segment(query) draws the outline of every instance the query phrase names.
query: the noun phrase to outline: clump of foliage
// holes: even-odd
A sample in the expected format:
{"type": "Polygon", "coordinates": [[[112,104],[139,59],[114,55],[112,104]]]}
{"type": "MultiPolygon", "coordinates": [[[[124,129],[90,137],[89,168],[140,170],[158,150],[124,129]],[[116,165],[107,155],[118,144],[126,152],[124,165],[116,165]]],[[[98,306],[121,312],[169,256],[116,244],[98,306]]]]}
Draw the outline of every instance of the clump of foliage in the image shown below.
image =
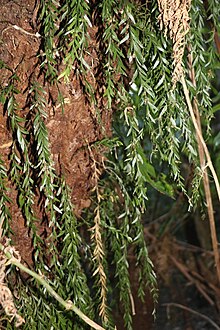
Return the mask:
{"type": "MultiPolygon", "coordinates": [[[[199,0],[176,2],[167,0],[166,12],[161,1],[142,2],[105,0],[96,2],[72,0],[56,1],[40,1],[38,20],[41,39],[39,62],[41,73],[47,83],[58,85],[67,82],[71,74],[76,75],[90,103],[99,111],[100,97],[104,100],[109,111],[113,111],[113,136],[88,147],[94,173],[93,203],[80,224],[75,218],[68,188],[64,178],[57,176],[51,156],[49,139],[45,121],[47,117],[46,107],[48,95],[41,79],[33,76],[30,80],[28,104],[30,109],[27,117],[23,118],[17,98],[20,92],[17,88],[19,78],[15,72],[11,73],[7,86],[1,86],[1,102],[4,107],[13,142],[10,157],[10,169],[6,169],[0,162],[0,217],[3,236],[10,237],[10,200],[7,196],[6,171],[18,192],[18,204],[32,236],[36,270],[45,276],[58,294],[66,300],[70,299],[78,309],[107,329],[114,329],[112,292],[116,283],[120,303],[124,313],[125,329],[132,329],[132,295],[129,274],[129,250],[133,251],[139,276],[139,295],[143,302],[148,287],[156,304],[158,294],[156,277],[144,237],[142,217],[147,208],[149,186],[174,199],[181,190],[187,196],[191,207],[201,198],[202,182],[206,163],[210,164],[200,124],[193,125],[195,121],[188,109],[192,105],[192,111],[198,110],[206,129],[205,134],[210,134],[209,124],[213,114],[213,105],[211,97],[212,79],[214,75],[218,56],[215,47],[215,35],[219,28],[220,3],[216,0],[207,1],[208,8],[199,0]],[[34,208],[34,204],[39,195],[51,233],[44,241],[38,232],[38,220],[34,208]],[[97,52],[100,56],[97,67],[91,67],[88,60],[92,55],[89,50],[90,30],[93,26],[97,31],[97,52]],[[183,156],[194,168],[191,191],[185,185],[185,178],[181,166],[183,156]],[[104,146],[107,151],[103,162],[96,161],[95,152],[104,146]],[[87,227],[91,234],[89,241],[78,233],[81,224],[87,227]],[[99,73],[93,76],[95,83],[91,82],[90,71],[99,73]],[[100,88],[100,80],[103,88],[96,94],[95,85],[100,88]],[[169,8],[177,15],[169,17],[169,8]],[[201,144],[204,149],[202,155],[200,150],[201,144]],[[161,170],[166,165],[167,171],[161,170]]],[[[18,278],[19,299],[17,303],[25,320],[24,329],[61,329],[69,327],[76,329],[87,329],[86,323],[69,312],[65,311],[40,288],[34,289],[38,284],[30,280],[25,284],[18,278]]],[[[11,323],[7,322],[6,329],[12,329],[11,323]]],[[[217,242],[214,236],[213,249],[217,242]]],[[[3,63],[2,69],[9,70],[3,63]]],[[[208,183],[204,181],[205,191],[208,183]]]]}

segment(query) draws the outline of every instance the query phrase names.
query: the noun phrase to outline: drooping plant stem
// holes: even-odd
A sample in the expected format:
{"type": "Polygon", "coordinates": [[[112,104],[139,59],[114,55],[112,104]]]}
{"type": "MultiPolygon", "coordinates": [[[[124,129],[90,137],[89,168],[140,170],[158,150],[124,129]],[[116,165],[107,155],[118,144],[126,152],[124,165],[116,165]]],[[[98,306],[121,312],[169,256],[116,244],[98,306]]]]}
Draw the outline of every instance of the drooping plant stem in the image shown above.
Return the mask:
{"type": "Polygon", "coordinates": [[[218,280],[220,284],[220,257],[218,247],[218,243],[215,223],[213,206],[210,188],[210,185],[208,176],[207,167],[209,167],[214,179],[215,184],[219,199],[220,201],[220,187],[217,175],[212,162],[208,149],[203,137],[202,133],[200,117],[196,100],[194,102],[194,108],[191,102],[188,89],[186,85],[185,78],[181,77],[181,83],[182,83],[185,96],[188,107],[192,121],[196,131],[196,135],[197,139],[200,163],[203,174],[203,180],[206,199],[209,220],[211,233],[212,244],[214,255],[217,272],[218,280]],[[207,160],[207,164],[205,164],[205,160],[207,160]]]}
{"type": "Polygon", "coordinates": [[[211,173],[212,173],[218,196],[220,202],[220,186],[218,178],[214,167],[210,156],[209,151],[203,137],[197,122],[197,120],[194,114],[192,104],[190,100],[188,88],[187,88],[185,79],[183,76],[181,79],[181,83],[182,83],[185,96],[186,100],[192,120],[194,126],[199,139],[204,151],[205,155],[207,159],[207,163],[206,166],[210,168],[211,173]]]}
{"type": "Polygon", "coordinates": [[[19,260],[14,257],[13,256],[9,251],[5,250],[5,246],[0,243],[0,249],[10,261],[10,263],[14,265],[34,278],[42,285],[43,285],[50,294],[52,296],[67,310],[71,310],[77,314],[80,318],[94,329],[99,330],[104,330],[104,328],[99,325],[95,322],[93,321],[78,309],[70,300],[66,301],[54,290],[44,278],[28,268],[19,262],[19,260]]]}

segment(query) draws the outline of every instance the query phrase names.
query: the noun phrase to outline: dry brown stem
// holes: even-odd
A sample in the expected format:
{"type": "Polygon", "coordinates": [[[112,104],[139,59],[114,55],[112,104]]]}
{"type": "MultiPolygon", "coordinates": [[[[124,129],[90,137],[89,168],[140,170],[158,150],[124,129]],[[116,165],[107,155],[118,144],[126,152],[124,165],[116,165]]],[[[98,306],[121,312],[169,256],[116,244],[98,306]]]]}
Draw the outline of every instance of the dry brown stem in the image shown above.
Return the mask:
{"type": "Polygon", "coordinates": [[[194,110],[189,96],[189,93],[184,76],[181,79],[186,100],[190,114],[196,133],[197,137],[199,154],[201,167],[203,172],[203,176],[204,188],[206,197],[207,207],[210,225],[211,234],[213,250],[214,254],[218,280],[220,284],[220,257],[218,248],[218,244],[215,224],[213,207],[208,175],[207,171],[207,167],[209,167],[214,179],[215,184],[219,199],[220,201],[220,187],[217,175],[215,170],[206,144],[202,135],[200,118],[199,113],[197,106],[197,102],[194,102],[196,106],[194,110]],[[205,165],[205,156],[208,164],[205,165]],[[197,113],[197,119],[194,113],[194,111],[197,113]]]}
{"type": "Polygon", "coordinates": [[[189,95],[189,93],[188,89],[186,85],[185,78],[183,77],[182,76],[181,80],[183,87],[184,92],[186,100],[190,113],[192,121],[201,144],[204,150],[205,155],[207,159],[207,163],[205,166],[205,168],[202,168],[203,172],[206,167],[209,167],[213,177],[215,184],[219,200],[220,202],[220,186],[218,178],[211,159],[209,152],[201,132],[197,123],[196,117],[195,117],[193,109],[189,95]]]}
{"type": "MultiPolygon", "coordinates": [[[[209,180],[208,173],[206,166],[206,157],[211,163],[211,167],[213,167],[209,153],[207,148],[205,142],[203,143],[202,129],[201,124],[200,115],[198,107],[198,103],[196,98],[194,98],[193,105],[193,114],[194,112],[196,122],[198,127],[196,129],[195,122],[194,124],[196,131],[196,135],[198,146],[199,155],[201,168],[203,169],[203,181],[206,199],[208,214],[209,221],[211,233],[212,243],[215,259],[217,270],[218,279],[220,284],[220,258],[218,248],[218,244],[215,223],[213,206],[209,180]]],[[[189,48],[189,53],[188,57],[189,61],[188,63],[189,67],[189,72],[192,83],[196,88],[195,72],[192,63],[193,63],[192,54],[189,48]]],[[[219,183],[217,177],[216,183],[216,187],[219,197],[219,183]]],[[[214,175],[217,176],[214,170],[214,175]]],[[[189,104],[189,99],[188,102],[189,104]]]]}

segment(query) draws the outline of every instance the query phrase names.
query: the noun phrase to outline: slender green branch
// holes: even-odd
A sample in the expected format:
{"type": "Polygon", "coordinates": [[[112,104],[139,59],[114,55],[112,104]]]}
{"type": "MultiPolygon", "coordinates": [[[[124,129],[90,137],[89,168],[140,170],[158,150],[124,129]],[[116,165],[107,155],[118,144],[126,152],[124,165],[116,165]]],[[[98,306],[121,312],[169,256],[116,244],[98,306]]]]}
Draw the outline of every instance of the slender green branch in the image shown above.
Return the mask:
{"type": "Polygon", "coordinates": [[[22,264],[14,257],[12,255],[9,251],[5,251],[5,247],[0,242],[0,249],[10,261],[10,263],[14,265],[34,278],[42,285],[43,285],[52,296],[67,310],[71,310],[74,312],[83,320],[94,329],[99,330],[105,330],[105,329],[89,318],[83,313],[69,300],[70,301],[66,301],[59,295],[58,295],[44,278],[33,271],[26,267],[22,264]]]}

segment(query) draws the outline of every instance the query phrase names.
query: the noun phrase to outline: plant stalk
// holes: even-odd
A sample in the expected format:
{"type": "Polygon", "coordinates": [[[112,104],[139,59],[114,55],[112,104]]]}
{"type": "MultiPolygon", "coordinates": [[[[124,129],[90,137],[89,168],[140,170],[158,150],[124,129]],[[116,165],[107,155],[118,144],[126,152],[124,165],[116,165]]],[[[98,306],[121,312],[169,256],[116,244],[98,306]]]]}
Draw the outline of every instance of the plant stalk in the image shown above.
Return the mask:
{"type": "Polygon", "coordinates": [[[216,172],[212,163],[210,155],[202,134],[201,124],[198,110],[196,101],[195,100],[194,105],[196,116],[195,116],[192,104],[190,99],[188,89],[184,77],[182,77],[181,80],[183,87],[184,92],[187,103],[191,117],[194,126],[196,131],[196,135],[198,143],[198,149],[199,153],[200,163],[203,173],[203,180],[206,199],[208,215],[210,225],[212,244],[214,255],[217,272],[217,277],[220,284],[220,257],[218,247],[218,243],[215,223],[213,206],[209,181],[207,169],[205,165],[205,156],[207,160],[207,167],[209,167],[214,179],[215,184],[219,199],[220,201],[220,188],[218,178],[216,172]]]}
{"type": "Polygon", "coordinates": [[[52,297],[53,296],[65,309],[70,310],[74,312],[84,321],[94,329],[97,330],[105,330],[105,329],[93,321],[77,308],[70,300],[66,301],[60,296],[57,293],[42,276],[39,275],[22,264],[14,257],[12,255],[9,251],[5,251],[5,247],[0,243],[0,249],[5,255],[10,262],[10,263],[14,265],[34,278],[42,285],[45,287],[52,297]]]}
{"type": "Polygon", "coordinates": [[[211,159],[209,152],[203,137],[198,125],[197,122],[196,118],[194,114],[193,109],[189,95],[188,89],[186,85],[185,79],[183,76],[181,79],[181,83],[182,83],[185,96],[189,110],[196,132],[203,147],[205,155],[207,159],[207,165],[210,169],[211,173],[212,173],[218,196],[220,202],[220,186],[218,178],[211,159]]]}

